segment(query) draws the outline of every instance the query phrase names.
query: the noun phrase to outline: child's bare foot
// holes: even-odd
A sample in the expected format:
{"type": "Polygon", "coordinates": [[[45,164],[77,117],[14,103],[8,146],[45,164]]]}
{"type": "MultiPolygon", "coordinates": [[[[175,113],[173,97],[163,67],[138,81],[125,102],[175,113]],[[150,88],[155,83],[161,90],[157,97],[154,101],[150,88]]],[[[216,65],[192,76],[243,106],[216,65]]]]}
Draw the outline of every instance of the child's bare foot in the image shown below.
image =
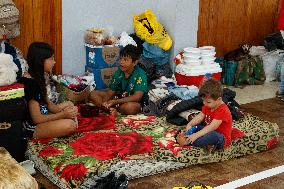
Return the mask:
{"type": "Polygon", "coordinates": [[[109,110],[111,115],[116,116],[118,115],[118,113],[117,109],[113,108],[110,108],[109,110]]]}

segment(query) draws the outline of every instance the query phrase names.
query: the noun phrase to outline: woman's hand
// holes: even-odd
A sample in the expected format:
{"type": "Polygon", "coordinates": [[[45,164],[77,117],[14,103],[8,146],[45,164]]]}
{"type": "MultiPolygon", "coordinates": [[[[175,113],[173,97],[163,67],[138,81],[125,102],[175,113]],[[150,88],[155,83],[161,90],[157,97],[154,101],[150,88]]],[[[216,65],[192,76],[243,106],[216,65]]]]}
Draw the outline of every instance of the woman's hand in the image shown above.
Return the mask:
{"type": "Polygon", "coordinates": [[[74,107],[74,104],[70,101],[66,101],[64,102],[63,102],[58,105],[60,110],[62,111],[63,110],[68,107],[71,107],[69,108],[74,107]]]}
{"type": "Polygon", "coordinates": [[[73,119],[77,117],[78,112],[78,108],[75,106],[71,106],[73,107],[66,107],[66,108],[62,110],[65,116],[64,117],[66,118],[73,119]]]}

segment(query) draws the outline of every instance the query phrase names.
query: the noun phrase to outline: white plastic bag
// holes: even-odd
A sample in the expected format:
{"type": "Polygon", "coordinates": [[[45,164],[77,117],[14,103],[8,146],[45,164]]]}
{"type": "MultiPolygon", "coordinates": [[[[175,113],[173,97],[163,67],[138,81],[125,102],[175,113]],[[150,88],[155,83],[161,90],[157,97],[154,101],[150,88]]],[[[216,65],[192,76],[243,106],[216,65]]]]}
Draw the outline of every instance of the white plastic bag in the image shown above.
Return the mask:
{"type": "Polygon", "coordinates": [[[13,57],[11,55],[3,53],[0,53],[0,86],[3,86],[12,84],[12,83],[16,82],[16,72],[18,71],[18,67],[16,65],[13,61],[13,57]]]}
{"type": "Polygon", "coordinates": [[[279,51],[272,51],[267,53],[266,53],[263,55],[261,57],[263,61],[263,65],[266,78],[266,82],[269,82],[275,80],[276,78],[275,72],[277,60],[278,62],[280,58],[279,51]]]}
{"type": "Polygon", "coordinates": [[[265,55],[263,54],[267,53],[267,51],[264,46],[252,46],[249,50],[249,54],[253,56],[261,55],[265,55]]]}
{"type": "Polygon", "coordinates": [[[126,32],[122,32],[120,37],[119,44],[120,45],[124,47],[129,44],[131,44],[137,47],[137,45],[135,41],[134,41],[132,37],[129,36],[126,32]]]}

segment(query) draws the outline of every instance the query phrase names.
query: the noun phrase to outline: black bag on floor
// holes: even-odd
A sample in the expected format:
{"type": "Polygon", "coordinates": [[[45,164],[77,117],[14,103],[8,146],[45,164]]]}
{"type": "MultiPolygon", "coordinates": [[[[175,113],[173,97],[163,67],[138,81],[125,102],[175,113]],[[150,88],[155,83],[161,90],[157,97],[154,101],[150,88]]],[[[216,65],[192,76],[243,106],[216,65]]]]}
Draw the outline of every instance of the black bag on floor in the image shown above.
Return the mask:
{"type": "Polygon", "coordinates": [[[4,147],[11,155],[11,156],[19,162],[23,161],[25,160],[24,155],[26,149],[27,143],[27,142],[24,135],[23,124],[22,120],[15,120],[17,121],[5,122],[0,122],[0,146],[4,147]]]}
{"type": "Polygon", "coordinates": [[[125,174],[120,175],[118,178],[116,177],[114,172],[111,172],[111,173],[104,177],[96,181],[97,182],[96,185],[91,188],[92,189],[127,189],[128,187],[128,182],[127,178],[125,174]]]}
{"type": "Polygon", "coordinates": [[[281,32],[276,32],[271,34],[270,34],[265,38],[264,43],[265,48],[269,51],[271,51],[275,50],[280,49],[284,50],[284,40],[282,36],[281,32]]]}
{"type": "Polygon", "coordinates": [[[1,110],[0,117],[0,122],[9,121],[19,120],[23,120],[26,118],[27,110],[26,102],[25,102],[24,98],[17,98],[13,99],[0,101],[0,112],[1,110]]]}

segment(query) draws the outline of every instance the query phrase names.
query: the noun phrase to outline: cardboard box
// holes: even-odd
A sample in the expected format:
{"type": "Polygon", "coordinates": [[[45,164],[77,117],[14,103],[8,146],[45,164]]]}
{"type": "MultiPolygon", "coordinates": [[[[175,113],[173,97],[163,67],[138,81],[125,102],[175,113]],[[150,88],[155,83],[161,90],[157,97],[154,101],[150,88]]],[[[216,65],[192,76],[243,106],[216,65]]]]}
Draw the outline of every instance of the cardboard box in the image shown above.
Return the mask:
{"type": "Polygon", "coordinates": [[[111,80],[112,82],[112,77],[116,71],[117,71],[118,67],[114,67],[99,69],[97,69],[91,66],[86,65],[85,68],[86,73],[87,71],[94,74],[94,78],[96,85],[96,89],[104,89],[109,87],[111,80]]]}
{"type": "Polygon", "coordinates": [[[85,44],[86,50],[86,65],[93,68],[98,69],[113,67],[117,67],[119,59],[119,56],[120,48],[121,47],[112,45],[104,46],[92,46],[94,45],[85,44]]]}

